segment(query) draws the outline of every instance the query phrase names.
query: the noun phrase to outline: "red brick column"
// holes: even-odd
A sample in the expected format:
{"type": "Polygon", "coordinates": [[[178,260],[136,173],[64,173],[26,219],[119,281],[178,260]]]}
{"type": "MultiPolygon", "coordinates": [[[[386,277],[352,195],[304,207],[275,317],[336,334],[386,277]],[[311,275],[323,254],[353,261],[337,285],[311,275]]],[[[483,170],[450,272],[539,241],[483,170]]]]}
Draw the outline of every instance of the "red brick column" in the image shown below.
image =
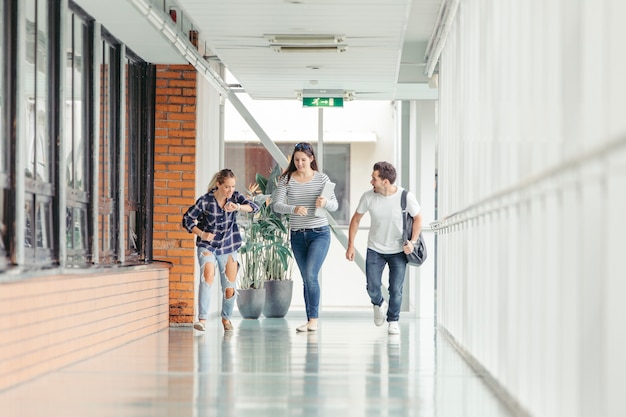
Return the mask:
{"type": "Polygon", "coordinates": [[[153,251],[154,260],[170,261],[173,265],[170,274],[170,323],[192,323],[194,315],[194,279],[195,247],[193,237],[182,226],[182,215],[195,200],[196,109],[196,72],[192,65],[157,65],[156,111],[155,120],[154,224],[153,251]]]}

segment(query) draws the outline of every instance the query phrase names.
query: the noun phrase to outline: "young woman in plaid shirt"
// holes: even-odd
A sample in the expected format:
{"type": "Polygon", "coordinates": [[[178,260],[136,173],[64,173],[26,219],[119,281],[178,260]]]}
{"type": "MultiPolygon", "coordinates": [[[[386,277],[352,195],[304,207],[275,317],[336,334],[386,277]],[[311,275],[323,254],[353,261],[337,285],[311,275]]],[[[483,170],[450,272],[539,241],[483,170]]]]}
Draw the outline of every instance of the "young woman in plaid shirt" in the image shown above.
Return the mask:
{"type": "Polygon", "coordinates": [[[235,303],[236,287],[236,278],[239,266],[237,250],[242,246],[242,240],[236,218],[239,211],[253,213],[259,211],[259,206],[235,190],[236,178],[233,172],[229,169],[223,169],[215,174],[208,188],[208,192],[199,198],[187,211],[183,217],[183,226],[191,233],[196,235],[197,255],[203,278],[199,288],[199,306],[198,321],[194,324],[194,328],[201,331],[205,330],[210,300],[210,288],[214,282],[216,265],[219,272],[223,297],[221,316],[223,326],[225,331],[232,331],[233,327],[230,320],[235,303]]]}

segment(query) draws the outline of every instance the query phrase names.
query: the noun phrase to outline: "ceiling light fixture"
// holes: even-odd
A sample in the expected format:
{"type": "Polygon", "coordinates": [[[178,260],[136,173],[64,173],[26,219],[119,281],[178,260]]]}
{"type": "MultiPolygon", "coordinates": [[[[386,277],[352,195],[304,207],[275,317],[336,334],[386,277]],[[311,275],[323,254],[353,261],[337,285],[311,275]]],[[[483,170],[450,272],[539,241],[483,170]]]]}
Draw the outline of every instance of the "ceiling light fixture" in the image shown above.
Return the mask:
{"type": "Polygon", "coordinates": [[[345,35],[319,34],[307,34],[299,35],[277,34],[267,34],[263,36],[268,40],[271,49],[277,52],[344,52],[349,48],[345,43],[345,35]]]}
{"type": "Polygon", "coordinates": [[[297,46],[275,45],[271,45],[270,48],[276,52],[285,53],[285,52],[289,53],[291,52],[300,53],[311,53],[330,52],[339,53],[347,51],[347,46],[343,45],[316,46],[297,46]]]}
{"type": "Polygon", "coordinates": [[[304,34],[300,35],[294,34],[266,34],[264,36],[270,44],[275,45],[333,45],[340,44],[345,42],[345,35],[321,34],[304,34]]]}
{"type": "Polygon", "coordinates": [[[351,90],[333,89],[304,89],[302,90],[296,90],[295,93],[296,99],[301,100],[304,98],[327,97],[328,98],[341,98],[347,101],[353,101],[356,97],[355,91],[351,90]]]}

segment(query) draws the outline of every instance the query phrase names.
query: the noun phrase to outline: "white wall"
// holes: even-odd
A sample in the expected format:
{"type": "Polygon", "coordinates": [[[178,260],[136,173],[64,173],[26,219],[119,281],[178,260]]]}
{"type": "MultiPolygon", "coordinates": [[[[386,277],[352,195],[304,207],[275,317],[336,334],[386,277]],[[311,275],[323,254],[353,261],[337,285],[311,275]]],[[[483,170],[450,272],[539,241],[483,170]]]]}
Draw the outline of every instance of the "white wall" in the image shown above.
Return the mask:
{"type": "Polygon", "coordinates": [[[623,237],[626,233],[626,119],[622,113],[626,107],[626,67],[622,42],[626,35],[626,4],[619,0],[575,0],[498,2],[462,1],[439,64],[440,101],[439,192],[440,219],[438,269],[438,320],[441,331],[450,335],[525,411],[534,416],[626,416],[622,377],[626,371],[626,329],[622,318],[626,316],[626,283],[623,264],[623,237]]]}

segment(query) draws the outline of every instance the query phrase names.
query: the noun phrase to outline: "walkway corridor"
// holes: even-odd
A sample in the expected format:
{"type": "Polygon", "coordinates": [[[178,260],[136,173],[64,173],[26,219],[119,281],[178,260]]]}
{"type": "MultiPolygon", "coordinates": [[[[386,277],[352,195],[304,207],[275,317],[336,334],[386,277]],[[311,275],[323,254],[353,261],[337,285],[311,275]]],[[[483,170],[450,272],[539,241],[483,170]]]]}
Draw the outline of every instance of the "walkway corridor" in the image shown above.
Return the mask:
{"type": "Polygon", "coordinates": [[[496,417],[513,415],[497,399],[444,338],[436,333],[431,320],[401,318],[401,336],[389,337],[385,327],[375,327],[368,312],[323,312],[319,331],[298,335],[294,328],[302,322],[303,312],[293,312],[285,319],[234,320],[235,331],[225,336],[217,320],[210,321],[205,335],[187,327],[174,327],[0,393],[0,409],[6,417],[97,417],[101,416],[122,417],[156,416],[195,417],[211,416],[228,417],[298,416],[349,417],[353,416],[496,417]]]}

